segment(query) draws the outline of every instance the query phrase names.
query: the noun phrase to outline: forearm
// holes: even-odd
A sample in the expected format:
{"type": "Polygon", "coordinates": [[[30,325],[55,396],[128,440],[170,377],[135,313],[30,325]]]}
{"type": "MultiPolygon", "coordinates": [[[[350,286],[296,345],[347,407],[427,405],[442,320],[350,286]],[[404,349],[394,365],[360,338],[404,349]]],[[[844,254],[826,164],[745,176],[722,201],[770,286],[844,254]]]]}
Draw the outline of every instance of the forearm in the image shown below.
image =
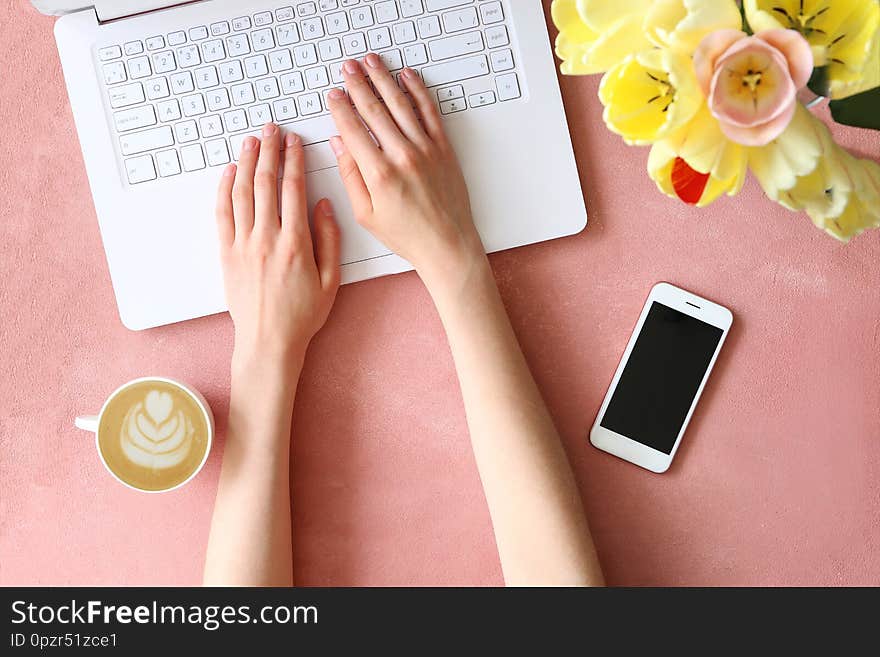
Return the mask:
{"type": "Polygon", "coordinates": [[[509,585],[567,584],[602,584],[602,577],[579,494],[564,448],[527,365],[509,321],[487,261],[483,258],[470,267],[457,287],[430,286],[446,330],[459,377],[475,457],[491,515],[505,580],[509,585]]]}
{"type": "Polygon", "coordinates": [[[228,431],[207,552],[204,579],[206,585],[288,586],[293,584],[289,472],[291,419],[296,386],[301,369],[301,360],[296,360],[293,368],[269,360],[246,357],[237,352],[233,359],[228,431]]]}

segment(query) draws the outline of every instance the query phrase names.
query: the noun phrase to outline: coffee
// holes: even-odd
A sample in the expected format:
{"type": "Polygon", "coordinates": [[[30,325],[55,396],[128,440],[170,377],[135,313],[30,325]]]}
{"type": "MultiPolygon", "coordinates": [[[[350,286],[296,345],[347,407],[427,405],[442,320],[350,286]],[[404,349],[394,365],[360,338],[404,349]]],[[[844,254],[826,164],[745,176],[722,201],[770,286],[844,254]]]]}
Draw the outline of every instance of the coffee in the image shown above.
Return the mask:
{"type": "Polygon", "coordinates": [[[107,402],[98,427],[98,446],[106,465],[119,479],[133,487],[147,491],[158,491],[170,489],[184,482],[200,468],[210,443],[208,421],[198,401],[184,389],[162,380],[143,380],[121,389],[107,402]]]}

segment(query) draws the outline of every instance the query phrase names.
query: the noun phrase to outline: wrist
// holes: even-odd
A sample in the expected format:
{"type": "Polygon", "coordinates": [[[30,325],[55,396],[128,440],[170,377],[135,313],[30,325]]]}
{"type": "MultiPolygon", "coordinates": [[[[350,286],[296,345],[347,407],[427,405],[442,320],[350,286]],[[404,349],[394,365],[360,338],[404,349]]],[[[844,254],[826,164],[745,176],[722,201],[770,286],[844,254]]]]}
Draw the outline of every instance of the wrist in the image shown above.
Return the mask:
{"type": "Polygon", "coordinates": [[[481,251],[464,255],[448,267],[435,269],[425,272],[418,270],[439,312],[443,316],[468,303],[468,299],[476,295],[481,296],[487,290],[497,291],[497,287],[492,269],[485,253],[481,251]]]}

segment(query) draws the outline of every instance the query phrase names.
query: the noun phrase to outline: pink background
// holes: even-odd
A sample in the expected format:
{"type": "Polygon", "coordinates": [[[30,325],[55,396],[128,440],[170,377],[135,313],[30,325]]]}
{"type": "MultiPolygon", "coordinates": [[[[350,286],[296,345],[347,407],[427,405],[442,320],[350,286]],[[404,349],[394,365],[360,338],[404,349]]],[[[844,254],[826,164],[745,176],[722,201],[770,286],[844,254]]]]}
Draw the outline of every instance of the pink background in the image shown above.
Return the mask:
{"type": "MultiPolygon", "coordinates": [[[[645,173],[647,150],[627,148],[604,128],[596,95],[598,77],[561,80],[591,220],[584,234],[491,257],[517,333],[570,453],[608,582],[617,585],[880,584],[880,233],[872,232],[845,246],[814,229],[808,218],[767,203],[752,180],[741,195],[698,212],[660,195],[645,173]],[[648,290],[658,280],[669,280],[731,307],[735,325],[672,470],[659,477],[593,449],[585,438],[648,290]]],[[[4,159],[0,175],[0,584],[198,584],[224,440],[232,327],[226,314],[143,333],[130,333],[119,323],[77,138],[51,33],[53,22],[18,0],[0,10],[4,46],[0,51],[0,137],[4,159]],[[120,487],[102,468],[89,436],[72,428],[74,414],[97,409],[110,390],[132,377],[160,373],[190,381],[206,394],[220,421],[219,443],[202,474],[181,491],[159,497],[139,494],[120,487]]],[[[417,277],[410,274],[345,287],[328,325],[311,348],[295,413],[293,487],[296,579],[303,585],[500,584],[501,576],[489,520],[473,460],[453,367],[435,311],[417,277]]],[[[880,137],[860,130],[836,130],[842,141],[863,156],[878,156],[880,137]]]]}

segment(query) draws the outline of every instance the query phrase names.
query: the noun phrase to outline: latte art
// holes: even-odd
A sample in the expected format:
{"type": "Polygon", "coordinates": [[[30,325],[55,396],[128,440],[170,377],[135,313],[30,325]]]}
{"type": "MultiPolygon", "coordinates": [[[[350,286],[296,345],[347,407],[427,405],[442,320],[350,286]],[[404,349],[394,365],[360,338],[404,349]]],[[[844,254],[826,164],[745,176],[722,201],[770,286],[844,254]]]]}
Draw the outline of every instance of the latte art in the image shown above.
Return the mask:
{"type": "Polygon", "coordinates": [[[172,396],[166,392],[150,390],[143,401],[139,402],[129,409],[124,418],[120,432],[120,443],[123,452],[129,460],[142,467],[154,469],[174,468],[185,460],[191,448],[194,430],[192,422],[181,409],[175,409],[172,396]]]}

